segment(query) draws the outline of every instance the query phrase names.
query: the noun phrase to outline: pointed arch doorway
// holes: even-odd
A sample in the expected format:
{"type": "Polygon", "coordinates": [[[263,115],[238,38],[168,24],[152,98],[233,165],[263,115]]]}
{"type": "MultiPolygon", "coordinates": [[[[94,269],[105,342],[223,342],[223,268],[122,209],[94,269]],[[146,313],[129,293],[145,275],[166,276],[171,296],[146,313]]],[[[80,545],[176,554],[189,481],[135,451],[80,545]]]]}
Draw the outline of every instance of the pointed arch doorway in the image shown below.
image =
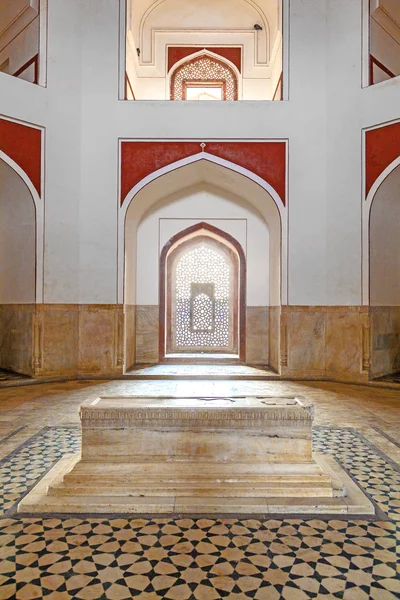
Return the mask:
{"type": "Polygon", "coordinates": [[[245,328],[246,262],[242,247],[233,237],[208,223],[203,222],[185,229],[171,238],[162,249],[160,260],[160,317],[159,356],[160,360],[197,360],[214,358],[245,361],[245,328]]]}

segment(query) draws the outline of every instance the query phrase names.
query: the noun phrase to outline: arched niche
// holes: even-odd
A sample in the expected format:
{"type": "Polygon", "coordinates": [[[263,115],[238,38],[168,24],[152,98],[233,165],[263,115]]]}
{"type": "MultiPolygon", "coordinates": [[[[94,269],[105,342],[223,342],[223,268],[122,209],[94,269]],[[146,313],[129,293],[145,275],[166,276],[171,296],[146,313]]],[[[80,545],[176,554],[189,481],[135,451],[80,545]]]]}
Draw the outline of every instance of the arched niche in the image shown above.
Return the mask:
{"type": "Polygon", "coordinates": [[[393,168],[381,183],[371,201],[369,223],[369,293],[371,324],[371,376],[376,377],[400,370],[400,165],[393,168]]]}
{"type": "Polygon", "coordinates": [[[36,272],[37,268],[36,253],[36,207],[27,177],[22,176],[7,162],[0,157],[0,333],[0,367],[28,375],[33,374],[33,324],[36,296],[36,272]]]}
{"type": "Polygon", "coordinates": [[[34,303],[36,299],[36,215],[35,204],[31,193],[26,184],[23,180],[10,165],[0,158],[0,304],[17,304],[34,303]]]}
{"type": "MultiPolygon", "coordinates": [[[[183,164],[173,165],[166,170],[158,172],[138,186],[127,195],[120,212],[119,241],[119,294],[128,314],[132,307],[151,303],[144,299],[142,290],[137,288],[138,270],[138,251],[140,255],[140,234],[138,247],[138,231],[148,215],[162,206],[171,206],[193,192],[201,189],[215,193],[222,199],[228,198],[232,206],[240,206],[255,216],[266,233],[267,249],[265,255],[260,251],[253,254],[258,262],[253,272],[254,286],[260,286],[263,274],[267,276],[267,294],[262,303],[267,306],[280,307],[282,300],[286,303],[286,212],[275,191],[264,182],[255,176],[244,174],[245,170],[235,166],[229,167],[221,164],[208,157],[195,159],[183,164]]],[[[204,214],[205,207],[199,201],[197,213],[191,215],[187,224],[183,218],[180,230],[188,225],[204,221],[211,222],[215,226],[218,222],[214,218],[218,219],[227,213],[215,214],[204,214]]],[[[135,352],[134,348],[128,347],[134,337],[138,335],[134,323],[126,326],[126,367],[133,363],[135,352]]],[[[147,265],[144,271],[145,277],[139,274],[139,281],[147,281],[146,285],[151,285],[156,271],[158,284],[158,259],[147,265]]],[[[158,307],[155,307],[153,316],[147,320],[158,319],[158,307]]],[[[168,236],[163,243],[159,242],[159,253],[164,243],[172,236],[168,236]]],[[[233,236],[240,239],[240,231],[235,231],[233,236]]],[[[273,339],[278,343],[279,332],[273,339]]],[[[145,230],[142,235],[148,240],[145,230]]],[[[151,294],[155,297],[154,288],[151,294]]]]}
{"type": "Polygon", "coordinates": [[[238,100],[239,86],[239,74],[233,64],[210,52],[206,51],[201,51],[182,60],[174,66],[170,74],[170,100],[180,100],[201,99],[202,96],[191,96],[190,93],[195,94],[199,87],[203,88],[203,94],[209,99],[229,100],[231,101],[238,100]],[[212,92],[216,93],[215,99],[212,92]]]}
{"type": "Polygon", "coordinates": [[[246,341],[245,335],[246,323],[246,259],[242,248],[235,238],[216,227],[204,222],[200,222],[181,231],[170,239],[161,250],[159,273],[159,320],[160,324],[159,353],[160,361],[178,354],[182,356],[215,354],[229,359],[238,358],[245,361],[246,341]]]}

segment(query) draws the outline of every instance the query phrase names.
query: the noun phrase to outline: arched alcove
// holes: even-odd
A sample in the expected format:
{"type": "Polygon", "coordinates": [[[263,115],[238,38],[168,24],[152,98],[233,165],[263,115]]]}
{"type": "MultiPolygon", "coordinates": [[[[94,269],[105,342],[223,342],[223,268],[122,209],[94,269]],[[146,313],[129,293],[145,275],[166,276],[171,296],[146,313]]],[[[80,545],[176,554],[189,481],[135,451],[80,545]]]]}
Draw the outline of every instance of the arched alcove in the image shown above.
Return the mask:
{"type": "Polygon", "coordinates": [[[395,372],[400,370],[400,165],[394,168],[381,183],[373,198],[370,210],[369,231],[369,291],[371,318],[371,375],[375,377],[395,372]]]}
{"type": "Polygon", "coordinates": [[[171,238],[163,247],[160,258],[159,279],[160,334],[159,343],[160,359],[183,357],[194,357],[216,355],[229,359],[239,358],[244,362],[246,349],[245,345],[246,263],[244,252],[237,240],[222,230],[202,221],[183,230],[171,238]]]}
{"type": "Polygon", "coordinates": [[[36,297],[36,214],[35,203],[30,190],[25,182],[12,166],[0,158],[0,308],[1,312],[0,365],[3,368],[29,374],[32,370],[32,325],[33,313],[36,297]]]}
{"type": "Polygon", "coordinates": [[[120,291],[125,307],[125,364],[128,368],[135,362],[156,362],[159,357],[159,306],[154,304],[154,298],[158,298],[158,274],[161,249],[172,236],[189,226],[204,222],[220,228],[237,240],[247,254],[247,321],[250,325],[247,337],[247,362],[258,362],[254,345],[259,343],[251,333],[258,329],[258,339],[263,337],[265,346],[261,353],[267,358],[272,341],[273,349],[268,362],[278,369],[279,327],[275,327],[272,336],[264,335],[263,325],[268,329],[268,311],[280,307],[282,295],[286,298],[286,275],[281,276],[282,265],[286,266],[286,243],[284,247],[285,256],[282,260],[282,239],[286,241],[286,224],[277,203],[267,189],[248,176],[208,159],[199,159],[155,175],[147,183],[128,195],[122,207],[120,217],[120,291]],[[141,343],[149,344],[149,349],[137,350],[141,343]]]}
{"type": "Polygon", "coordinates": [[[190,56],[175,66],[170,75],[170,96],[171,100],[197,100],[201,99],[218,100],[228,100],[232,101],[238,99],[238,76],[233,65],[228,61],[224,61],[214,54],[204,51],[192,57],[190,56]]]}

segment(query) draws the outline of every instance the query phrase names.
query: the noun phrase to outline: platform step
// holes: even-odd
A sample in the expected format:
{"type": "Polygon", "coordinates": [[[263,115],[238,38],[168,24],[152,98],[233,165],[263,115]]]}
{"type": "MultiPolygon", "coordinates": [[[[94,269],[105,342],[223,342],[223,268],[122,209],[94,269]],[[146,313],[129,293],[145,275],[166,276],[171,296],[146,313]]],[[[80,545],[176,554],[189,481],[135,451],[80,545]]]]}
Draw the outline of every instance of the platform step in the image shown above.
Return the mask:
{"type": "Polygon", "coordinates": [[[265,482],[254,485],[250,483],[246,485],[229,483],[216,483],[210,482],[206,485],[200,483],[164,485],[155,482],[151,485],[147,482],[139,486],[124,485],[114,486],[97,484],[93,486],[89,484],[76,485],[60,483],[49,487],[48,494],[55,496],[83,496],[87,495],[106,496],[121,496],[134,497],[169,496],[173,495],[179,497],[191,496],[208,497],[239,497],[333,497],[334,491],[330,480],[316,484],[306,483],[291,485],[286,482],[269,484],[265,482]]]}

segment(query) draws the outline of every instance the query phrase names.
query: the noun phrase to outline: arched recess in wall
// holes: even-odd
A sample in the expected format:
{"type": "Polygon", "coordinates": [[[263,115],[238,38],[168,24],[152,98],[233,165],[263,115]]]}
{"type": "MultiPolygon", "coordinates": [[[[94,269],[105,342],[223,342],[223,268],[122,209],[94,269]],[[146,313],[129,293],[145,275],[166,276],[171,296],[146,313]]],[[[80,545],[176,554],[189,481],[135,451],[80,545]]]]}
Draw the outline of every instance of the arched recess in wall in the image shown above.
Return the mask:
{"type": "MultiPolygon", "coordinates": [[[[391,189],[393,185],[396,186],[396,179],[398,172],[398,168],[400,165],[400,155],[386,167],[373,183],[363,204],[362,218],[363,226],[362,236],[363,256],[362,268],[363,280],[363,305],[374,305],[376,301],[376,297],[371,297],[371,226],[373,218],[376,216],[372,207],[381,206],[384,198],[387,194],[387,189],[391,189]]],[[[397,193],[397,199],[399,196],[400,190],[398,188],[397,193]]]]}
{"type": "Polygon", "coordinates": [[[175,64],[169,76],[169,92],[171,100],[188,100],[192,99],[197,100],[202,98],[199,95],[200,89],[205,99],[224,100],[234,101],[240,99],[241,81],[240,74],[235,66],[229,61],[213,53],[206,50],[202,50],[183,59],[175,64]]]}
{"type": "Polygon", "coordinates": [[[369,246],[368,250],[369,262],[369,290],[371,341],[371,377],[377,377],[400,371],[400,157],[390,167],[389,172],[382,174],[382,178],[369,201],[369,246]]]}
{"type": "Polygon", "coordinates": [[[205,222],[201,222],[184,229],[170,238],[161,251],[159,269],[159,357],[161,361],[175,354],[212,354],[225,355],[226,358],[239,357],[241,361],[245,361],[246,343],[246,259],[243,249],[236,239],[222,230],[205,222]]]}
{"type": "Polygon", "coordinates": [[[7,282],[6,286],[1,283],[1,303],[19,304],[43,302],[43,203],[34,185],[23,169],[5,153],[0,150],[0,195],[1,217],[0,223],[1,231],[0,239],[3,246],[3,250],[0,255],[8,260],[1,264],[2,276],[2,282],[7,282]]]}
{"type": "MultiPolygon", "coordinates": [[[[137,303],[138,291],[136,285],[137,259],[137,234],[140,223],[156,204],[177,194],[184,194],[186,190],[199,186],[209,186],[230,197],[258,215],[269,233],[269,243],[268,248],[269,258],[267,268],[269,272],[269,291],[266,305],[277,307],[287,302],[286,262],[287,258],[287,212],[277,192],[264,180],[244,168],[210,154],[203,152],[196,155],[180,160],[157,171],[146,177],[127,194],[120,210],[119,219],[119,247],[118,258],[119,272],[118,281],[119,301],[125,304],[127,314],[137,303]]],[[[193,222],[198,222],[213,219],[212,215],[199,213],[193,222]]],[[[126,350],[125,364],[129,367],[134,351],[126,350]]],[[[133,324],[126,331],[126,342],[130,335],[135,333],[133,324]]],[[[258,257],[262,269],[262,257],[258,257]]],[[[155,314],[158,321],[158,306],[155,314]]]]}

